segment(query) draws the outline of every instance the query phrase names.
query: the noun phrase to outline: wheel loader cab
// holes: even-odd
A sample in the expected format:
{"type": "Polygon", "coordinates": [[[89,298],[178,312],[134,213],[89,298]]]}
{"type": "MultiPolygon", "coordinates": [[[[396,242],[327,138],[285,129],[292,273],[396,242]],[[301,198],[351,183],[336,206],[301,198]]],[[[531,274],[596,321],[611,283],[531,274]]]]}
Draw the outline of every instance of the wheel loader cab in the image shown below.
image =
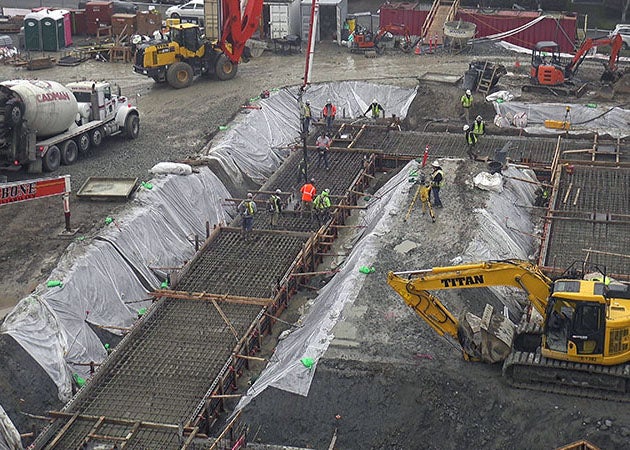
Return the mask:
{"type": "Polygon", "coordinates": [[[199,26],[192,24],[185,23],[185,24],[176,25],[171,28],[169,35],[170,41],[178,44],[180,55],[185,58],[198,57],[203,57],[205,49],[204,40],[199,26]]]}

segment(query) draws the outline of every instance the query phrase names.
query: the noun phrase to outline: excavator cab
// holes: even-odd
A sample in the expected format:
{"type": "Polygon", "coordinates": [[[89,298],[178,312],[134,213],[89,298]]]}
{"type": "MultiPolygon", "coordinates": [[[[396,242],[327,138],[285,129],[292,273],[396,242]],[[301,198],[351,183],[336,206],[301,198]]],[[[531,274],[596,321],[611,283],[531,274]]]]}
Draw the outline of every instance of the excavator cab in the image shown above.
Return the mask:
{"type": "Polygon", "coordinates": [[[530,73],[531,79],[539,84],[543,85],[556,86],[564,83],[565,79],[564,69],[560,58],[559,45],[552,41],[542,41],[537,43],[532,52],[531,70],[530,73]]]}

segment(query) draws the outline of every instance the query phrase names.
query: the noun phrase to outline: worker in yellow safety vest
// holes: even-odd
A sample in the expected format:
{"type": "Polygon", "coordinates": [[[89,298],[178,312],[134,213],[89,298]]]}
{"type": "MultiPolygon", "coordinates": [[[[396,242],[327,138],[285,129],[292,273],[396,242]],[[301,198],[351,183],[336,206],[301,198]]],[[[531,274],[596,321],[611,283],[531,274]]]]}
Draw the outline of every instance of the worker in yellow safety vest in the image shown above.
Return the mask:
{"type": "Polygon", "coordinates": [[[465,133],[465,138],[467,146],[467,153],[468,157],[472,160],[476,159],[478,155],[475,151],[475,146],[478,140],[477,136],[471,131],[469,125],[464,125],[463,130],[465,133]]]}
{"type": "Polygon", "coordinates": [[[472,94],[470,90],[466,90],[464,95],[462,95],[461,100],[460,98],[462,108],[463,108],[465,116],[466,124],[470,124],[470,109],[472,108],[473,102],[473,98],[472,94]]]}
{"type": "Polygon", "coordinates": [[[484,134],[485,134],[485,123],[483,120],[482,116],[478,115],[476,118],[475,122],[473,122],[473,132],[476,136],[480,136],[484,134]]]}

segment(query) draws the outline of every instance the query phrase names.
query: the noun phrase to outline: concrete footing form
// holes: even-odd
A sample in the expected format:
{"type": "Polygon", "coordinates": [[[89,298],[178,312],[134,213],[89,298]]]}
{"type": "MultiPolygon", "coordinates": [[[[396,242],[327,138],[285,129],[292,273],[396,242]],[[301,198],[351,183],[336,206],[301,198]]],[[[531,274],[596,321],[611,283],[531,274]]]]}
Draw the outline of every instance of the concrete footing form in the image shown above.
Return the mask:
{"type": "MultiPolygon", "coordinates": [[[[466,147],[460,134],[402,132],[393,126],[345,125],[336,134],[330,157],[330,170],[317,167],[316,154],[309,146],[310,173],[319,189],[330,188],[334,206],[330,220],[321,226],[309,217],[292,211],[284,212],[274,230],[266,214],[259,214],[252,234],[242,239],[238,222],[211,230],[194,259],[180,272],[172,275],[171,289],[154,292],[155,302],[83,388],[60,412],[51,412],[52,424],[37,439],[32,448],[61,449],[94,448],[101,444],[131,449],[235,448],[244,431],[235,419],[217,439],[207,437],[224,405],[224,399],[234,395],[239,377],[294,293],[317,267],[360,197],[368,189],[376,171],[389,170],[422,156],[428,144],[431,160],[441,157],[466,158],[466,147]]],[[[561,269],[577,258],[607,265],[610,274],[630,274],[630,259],[614,256],[625,253],[630,227],[630,148],[617,141],[604,145],[591,141],[560,138],[499,137],[485,136],[477,149],[483,159],[493,160],[500,149],[510,162],[533,167],[541,178],[555,186],[546,213],[540,260],[545,267],[561,269]]],[[[263,206],[270,192],[279,189],[291,196],[299,185],[297,166],[304,153],[298,148],[254,197],[263,206]]]]}

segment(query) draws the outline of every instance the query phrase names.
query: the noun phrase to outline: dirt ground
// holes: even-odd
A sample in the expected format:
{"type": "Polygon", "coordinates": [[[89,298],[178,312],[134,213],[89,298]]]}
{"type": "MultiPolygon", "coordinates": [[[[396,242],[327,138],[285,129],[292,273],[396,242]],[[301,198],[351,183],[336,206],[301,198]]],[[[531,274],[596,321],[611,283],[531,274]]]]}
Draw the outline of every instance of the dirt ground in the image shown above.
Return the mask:
{"type": "MultiPolygon", "coordinates": [[[[445,264],[462,252],[474,228],[470,212],[485,201],[483,194],[471,190],[463,183],[477,167],[454,163],[446,167],[459,181],[445,190],[437,224],[422,220],[399,226],[384,238],[376,269],[360,293],[358,305],[366,310],[355,322],[361,337],[358,349],[334,348],[320,361],[309,397],[304,398],[271,389],[263,394],[246,411],[246,417],[261,442],[326,449],[336,428],[338,432],[337,449],[404,449],[517,448],[548,449],[585,437],[606,449],[630,447],[630,414],[624,405],[513,390],[502,381],[500,368],[463,362],[458,352],[419,322],[385,283],[385,272],[445,264]],[[391,249],[406,237],[422,244],[410,257],[404,257],[391,249]]],[[[63,82],[90,77],[113,80],[140,106],[141,134],[136,141],[114,138],[80,158],[74,166],[62,167],[58,174],[70,174],[75,193],[89,176],[132,177],[149,180],[148,169],[157,162],[184,159],[196,153],[240,110],[239,106],[265,89],[300,84],[303,73],[303,55],[282,56],[269,53],[240,66],[237,78],[225,83],[201,79],[185,90],[173,90],[131,73],[130,66],[89,61],[76,68],[53,68],[34,73],[0,65],[1,79],[38,77],[63,82]]],[[[0,248],[0,271],[2,278],[0,309],[9,308],[45,280],[70,241],[57,236],[64,224],[61,200],[55,198],[1,207],[0,220],[3,230],[0,248]]],[[[413,86],[424,72],[462,75],[475,55],[406,55],[395,53],[369,59],[325,42],[317,50],[314,62],[313,83],[352,79],[413,86]]],[[[53,388],[25,363],[0,365],[0,402],[23,433],[30,430],[31,423],[19,411],[40,414],[54,404],[53,388]],[[34,384],[47,393],[45,402],[19,393],[28,392],[34,384]]],[[[416,118],[409,128],[422,129],[427,118],[458,121],[457,101],[462,92],[457,86],[421,83],[411,114],[416,118]]],[[[71,196],[72,225],[79,228],[78,238],[89,237],[103,225],[106,216],[115,217],[125,208],[125,203],[81,201],[71,196]]],[[[29,359],[13,350],[10,341],[0,349],[8,361],[29,359]]],[[[492,59],[511,68],[518,57],[499,51],[492,59]]],[[[28,173],[8,173],[9,181],[32,178],[28,173]]],[[[488,55],[488,48],[479,49],[482,58],[488,55]]],[[[491,113],[486,105],[479,111],[491,113]]]]}

